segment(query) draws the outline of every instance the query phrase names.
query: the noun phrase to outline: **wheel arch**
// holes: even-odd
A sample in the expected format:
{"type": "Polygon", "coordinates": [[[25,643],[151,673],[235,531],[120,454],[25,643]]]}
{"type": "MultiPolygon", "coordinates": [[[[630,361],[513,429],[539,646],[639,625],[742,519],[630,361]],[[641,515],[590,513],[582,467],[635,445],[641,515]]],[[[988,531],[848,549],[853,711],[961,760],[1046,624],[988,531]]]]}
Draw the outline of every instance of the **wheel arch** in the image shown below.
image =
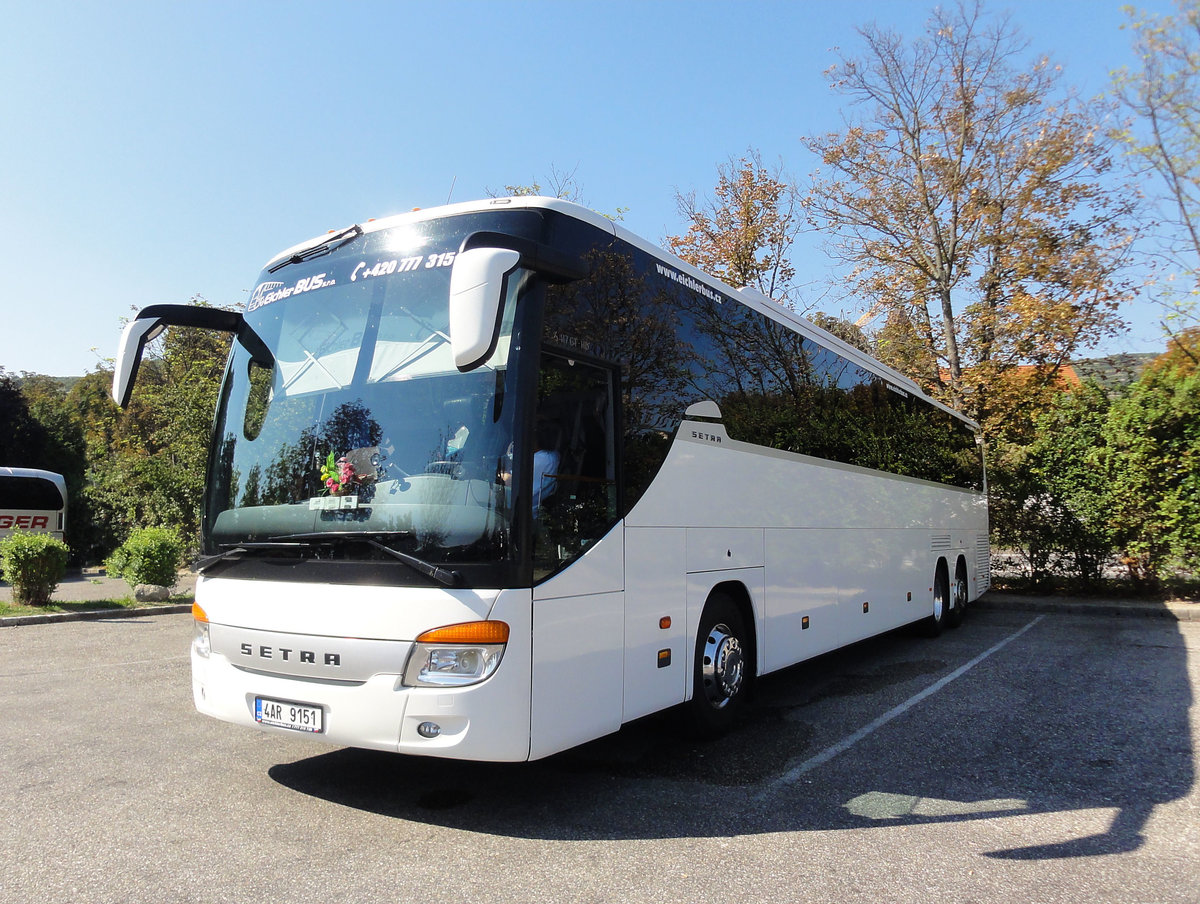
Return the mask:
{"type": "Polygon", "coordinates": [[[715,585],[710,589],[705,601],[706,607],[714,595],[721,594],[732,600],[738,611],[748,635],[749,655],[746,660],[752,665],[752,673],[748,676],[752,684],[760,673],[758,631],[758,622],[751,594],[746,585],[741,580],[728,580],[715,585]]]}
{"type": "Polygon", "coordinates": [[[943,576],[948,584],[950,576],[949,563],[946,557],[939,555],[935,568],[935,581],[943,576]]]}

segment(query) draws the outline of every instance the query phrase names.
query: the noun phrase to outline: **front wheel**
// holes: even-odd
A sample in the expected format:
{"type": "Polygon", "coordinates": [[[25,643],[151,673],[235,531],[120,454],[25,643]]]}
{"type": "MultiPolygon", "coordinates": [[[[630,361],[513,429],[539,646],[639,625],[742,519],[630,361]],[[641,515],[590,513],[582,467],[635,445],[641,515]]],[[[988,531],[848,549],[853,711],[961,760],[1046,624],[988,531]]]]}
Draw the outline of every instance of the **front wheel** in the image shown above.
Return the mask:
{"type": "Polygon", "coordinates": [[[935,577],[932,600],[932,612],[924,621],[923,625],[926,636],[931,637],[938,637],[949,624],[949,613],[951,604],[949,583],[944,563],[938,566],[935,577]]]}
{"type": "Polygon", "coordinates": [[[749,656],[749,637],[739,610],[730,598],[721,594],[714,594],[705,606],[697,637],[693,673],[693,695],[687,706],[689,722],[694,734],[701,737],[716,737],[725,732],[733,725],[745,704],[753,669],[749,656]]]}

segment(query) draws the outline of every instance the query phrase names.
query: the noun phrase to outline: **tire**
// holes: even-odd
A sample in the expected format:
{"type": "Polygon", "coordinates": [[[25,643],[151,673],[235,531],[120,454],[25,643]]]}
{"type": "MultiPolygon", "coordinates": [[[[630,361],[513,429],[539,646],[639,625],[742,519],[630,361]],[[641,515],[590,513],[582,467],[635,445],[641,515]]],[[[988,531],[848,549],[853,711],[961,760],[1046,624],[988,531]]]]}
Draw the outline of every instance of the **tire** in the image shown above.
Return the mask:
{"type": "Polygon", "coordinates": [[[950,628],[956,628],[961,625],[965,614],[969,592],[968,587],[965,562],[960,558],[957,564],[955,577],[950,587],[950,607],[947,617],[947,623],[950,628]]]}
{"type": "Polygon", "coordinates": [[[712,738],[727,732],[737,720],[745,706],[753,674],[749,638],[740,612],[732,599],[717,592],[706,603],[697,635],[693,668],[693,695],[686,707],[687,723],[695,737],[712,738]]]}
{"type": "Polygon", "coordinates": [[[932,638],[939,636],[949,624],[950,598],[950,590],[945,561],[940,561],[935,574],[932,598],[932,612],[922,623],[925,635],[932,638]]]}

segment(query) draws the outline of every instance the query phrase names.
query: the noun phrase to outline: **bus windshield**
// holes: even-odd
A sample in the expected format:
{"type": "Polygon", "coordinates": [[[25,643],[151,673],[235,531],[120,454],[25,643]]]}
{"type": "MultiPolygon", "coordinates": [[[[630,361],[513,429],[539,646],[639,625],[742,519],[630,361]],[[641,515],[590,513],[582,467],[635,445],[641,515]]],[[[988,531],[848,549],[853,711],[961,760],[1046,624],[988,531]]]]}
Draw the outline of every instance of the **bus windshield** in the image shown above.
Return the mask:
{"type": "Polygon", "coordinates": [[[257,543],[278,545],[372,538],[372,542],[339,543],[339,557],[380,558],[379,545],[433,562],[495,562],[509,554],[511,521],[515,393],[507,393],[514,325],[532,274],[518,269],[509,279],[495,351],[483,365],[465,374],[455,367],[449,343],[449,276],[462,233],[448,231],[444,221],[435,233],[409,228],[365,235],[327,254],[264,272],[246,307],[246,322],[274,358],[268,361],[236,342],[218,409],[205,524],[209,552],[257,543]]]}

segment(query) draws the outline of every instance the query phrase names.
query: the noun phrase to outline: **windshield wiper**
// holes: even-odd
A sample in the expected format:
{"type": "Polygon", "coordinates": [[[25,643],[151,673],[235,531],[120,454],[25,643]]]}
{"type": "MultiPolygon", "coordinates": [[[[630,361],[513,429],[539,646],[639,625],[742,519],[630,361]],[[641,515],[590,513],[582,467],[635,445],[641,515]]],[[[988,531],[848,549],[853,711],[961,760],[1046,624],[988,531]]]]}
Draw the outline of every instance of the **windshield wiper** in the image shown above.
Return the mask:
{"type": "MultiPolygon", "coordinates": [[[[361,532],[355,531],[318,531],[283,535],[272,538],[271,543],[278,546],[286,546],[327,541],[354,542],[365,543],[404,563],[418,572],[437,581],[447,587],[457,587],[462,579],[459,572],[441,567],[410,554],[392,548],[380,540],[388,538],[402,538],[412,536],[410,531],[361,532]]],[[[241,544],[241,546],[252,546],[256,544],[241,544]]]]}
{"type": "Polygon", "coordinates": [[[267,549],[294,549],[303,548],[306,544],[294,542],[258,541],[249,541],[236,544],[221,544],[223,551],[219,553],[199,559],[194,566],[197,573],[202,573],[210,567],[225,559],[251,551],[267,549]]]}
{"type": "Polygon", "coordinates": [[[296,253],[268,268],[268,272],[273,273],[291,264],[300,263],[329,253],[340,248],[365,233],[360,225],[356,224],[341,232],[340,232],[319,243],[296,253]]]}

